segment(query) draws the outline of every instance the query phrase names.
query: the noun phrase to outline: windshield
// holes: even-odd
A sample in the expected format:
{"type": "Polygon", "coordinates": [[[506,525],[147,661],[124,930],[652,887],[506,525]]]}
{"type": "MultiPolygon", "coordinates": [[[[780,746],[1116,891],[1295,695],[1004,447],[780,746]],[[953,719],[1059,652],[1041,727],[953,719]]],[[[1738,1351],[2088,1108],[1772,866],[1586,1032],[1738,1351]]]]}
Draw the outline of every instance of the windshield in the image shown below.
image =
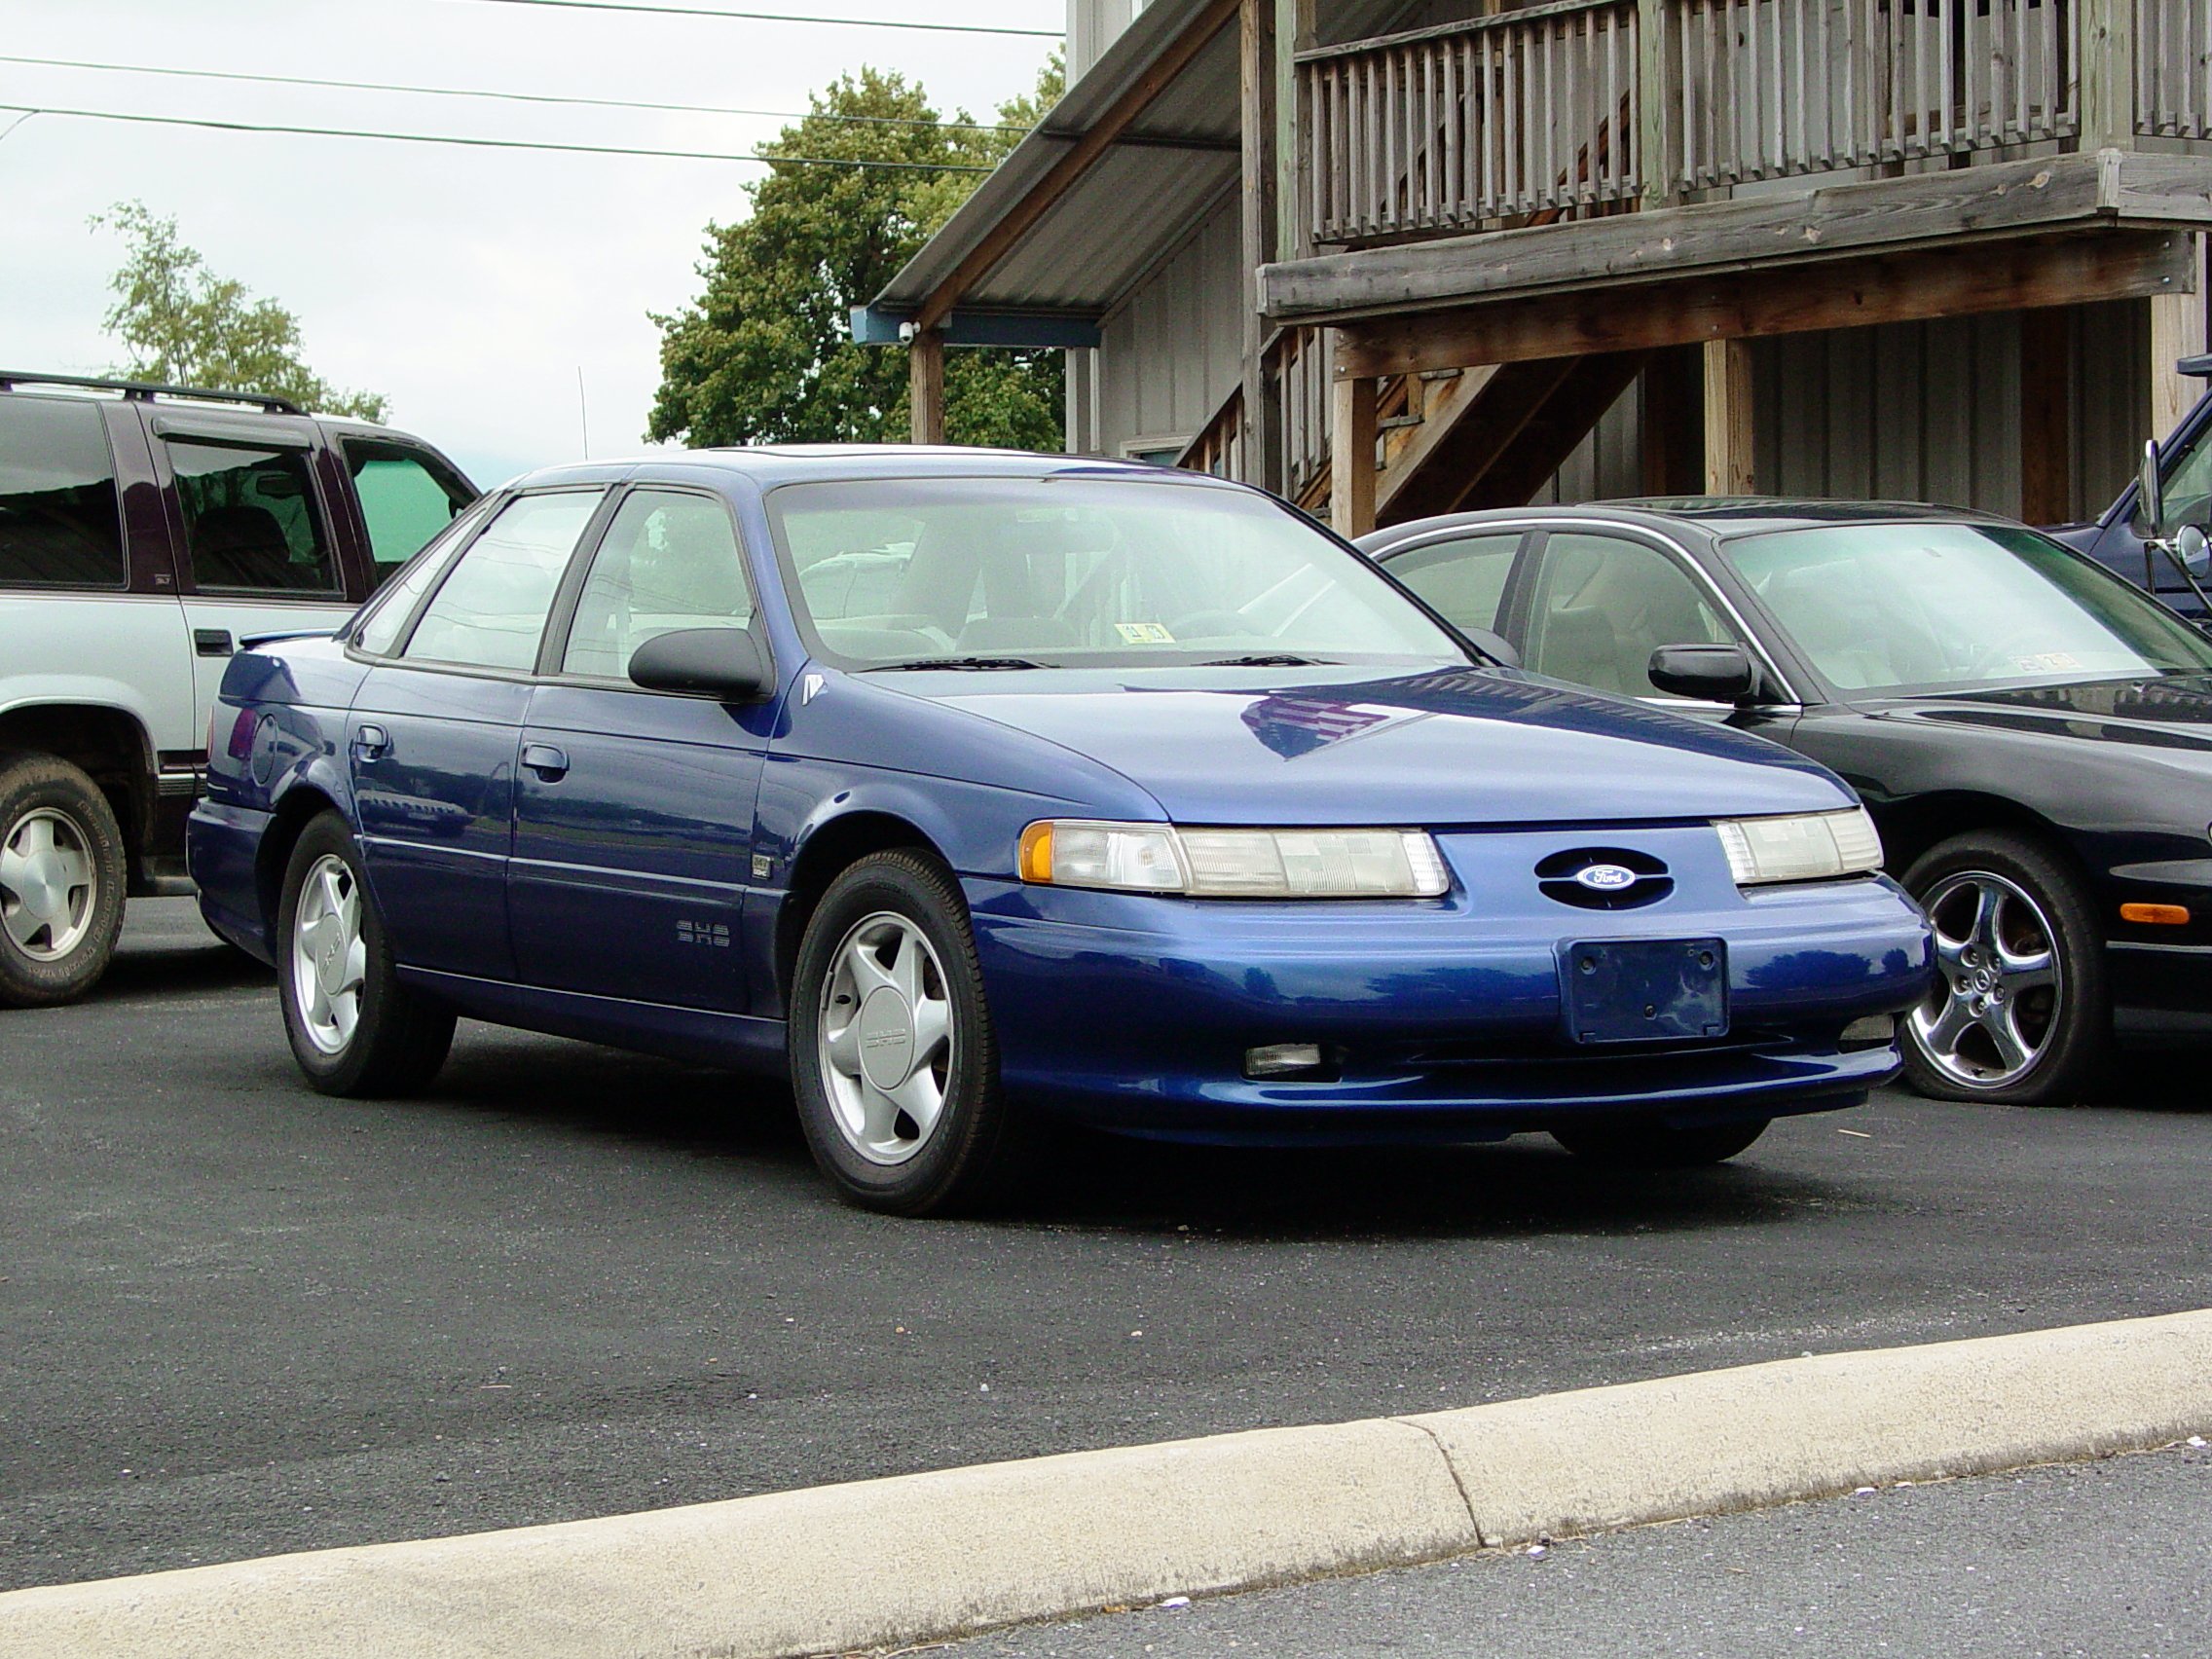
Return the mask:
{"type": "Polygon", "coordinates": [[[875,480],[782,486],[767,498],[793,608],[811,648],[851,667],[886,668],[942,662],[961,667],[1189,664],[1260,658],[1270,663],[1464,664],[1467,654],[1386,579],[1299,517],[1256,495],[1180,483],[1062,476],[875,480]]]}
{"type": "Polygon", "coordinates": [[[2122,581],[2026,528],[1979,524],[1896,523],[1802,529],[1724,542],[1723,552],[1819,673],[1840,691],[1884,693],[1915,689],[1975,688],[2212,672],[2212,641],[2122,581]]]}

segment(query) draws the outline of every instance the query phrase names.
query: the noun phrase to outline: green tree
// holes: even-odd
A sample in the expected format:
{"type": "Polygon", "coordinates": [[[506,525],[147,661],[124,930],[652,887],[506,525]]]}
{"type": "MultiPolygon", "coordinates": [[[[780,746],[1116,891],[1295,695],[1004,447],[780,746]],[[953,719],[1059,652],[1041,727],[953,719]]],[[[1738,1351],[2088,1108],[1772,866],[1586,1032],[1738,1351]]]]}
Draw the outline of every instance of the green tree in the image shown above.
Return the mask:
{"type": "MultiPolygon", "coordinates": [[[[873,297],[973,191],[980,175],[938,167],[996,166],[1021,133],[962,129],[963,111],[942,125],[923,91],[897,73],[864,68],[812,97],[809,117],[786,129],[762,153],[918,165],[923,170],[788,166],[746,187],[752,211],[736,224],[708,226],[700,300],[680,313],[652,317],[662,332],[662,383],[650,415],[647,437],[710,445],[787,441],[877,441],[903,437],[909,428],[907,354],[895,349],[854,346],[849,337],[849,311],[873,297]]],[[[1063,357],[1058,350],[1019,351],[976,349],[947,352],[945,424],[955,442],[1053,450],[1063,442],[1063,357]]],[[[1000,106],[998,122],[1022,130],[1034,125],[1063,90],[1062,64],[1055,54],[1032,93],[1000,106]]]]}
{"type": "Polygon", "coordinates": [[[388,401],[381,394],[338,390],[313,373],[301,359],[302,334],[295,314],[273,299],[255,299],[241,283],[209,271],[201,252],[180,242],[176,218],[158,216],[136,201],[118,203],[90,221],[94,228],[111,228],[124,239],[129,256],[108,281],[116,301],[103,319],[103,328],[122,342],[129,355],[116,372],[132,378],[285,397],[313,411],[383,422],[388,401]]]}

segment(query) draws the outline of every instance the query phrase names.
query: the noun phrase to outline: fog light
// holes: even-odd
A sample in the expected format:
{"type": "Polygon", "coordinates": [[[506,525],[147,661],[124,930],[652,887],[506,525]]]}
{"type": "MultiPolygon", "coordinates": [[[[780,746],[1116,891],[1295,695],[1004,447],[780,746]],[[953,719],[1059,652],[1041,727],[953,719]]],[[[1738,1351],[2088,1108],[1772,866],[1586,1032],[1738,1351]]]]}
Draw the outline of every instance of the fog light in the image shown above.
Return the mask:
{"type": "Polygon", "coordinates": [[[1244,1058],[1244,1074],[1251,1079],[1290,1077],[1320,1072],[1323,1065],[1321,1049],[1315,1044],[1279,1044],[1253,1048],[1246,1051],[1244,1058]]]}
{"type": "Polygon", "coordinates": [[[1895,1039],[1895,1019],[1887,1014],[1862,1017],[1848,1024],[1841,1034],[1841,1044],[1846,1047],[1861,1047],[1889,1044],[1895,1039]]]}

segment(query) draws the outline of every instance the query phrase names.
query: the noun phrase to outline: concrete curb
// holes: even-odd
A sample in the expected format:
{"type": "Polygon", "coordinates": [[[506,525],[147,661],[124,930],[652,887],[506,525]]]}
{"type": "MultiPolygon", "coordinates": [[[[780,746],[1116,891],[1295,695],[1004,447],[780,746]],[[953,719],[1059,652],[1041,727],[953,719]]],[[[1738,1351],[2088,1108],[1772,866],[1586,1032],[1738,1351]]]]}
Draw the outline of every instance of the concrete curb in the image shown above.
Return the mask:
{"type": "Polygon", "coordinates": [[[452,1659],[528,1654],[534,1659],[639,1659],[669,1654],[758,1659],[903,1643],[1101,1606],[1431,1560],[1479,1548],[1826,1495],[1868,1484],[1971,1474],[2153,1447],[2212,1427],[2212,1309],[2005,1337],[1784,1361],[1401,1419],[1253,1432],[995,1464],[502,1532],[321,1552],[0,1595],[0,1655],[61,1659],[161,1654],[164,1659],[452,1659]]]}

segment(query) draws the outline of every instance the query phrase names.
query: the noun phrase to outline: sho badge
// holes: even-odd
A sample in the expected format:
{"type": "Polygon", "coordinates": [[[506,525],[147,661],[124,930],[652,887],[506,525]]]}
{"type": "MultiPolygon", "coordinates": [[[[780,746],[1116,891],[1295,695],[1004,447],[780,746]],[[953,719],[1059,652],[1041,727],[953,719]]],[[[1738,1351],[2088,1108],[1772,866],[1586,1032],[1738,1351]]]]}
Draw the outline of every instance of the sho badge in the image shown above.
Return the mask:
{"type": "Polygon", "coordinates": [[[676,922],[677,940],[680,944],[728,948],[731,942],[729,926],[722,924],[716,924],[681,919],[676,922]]]}

